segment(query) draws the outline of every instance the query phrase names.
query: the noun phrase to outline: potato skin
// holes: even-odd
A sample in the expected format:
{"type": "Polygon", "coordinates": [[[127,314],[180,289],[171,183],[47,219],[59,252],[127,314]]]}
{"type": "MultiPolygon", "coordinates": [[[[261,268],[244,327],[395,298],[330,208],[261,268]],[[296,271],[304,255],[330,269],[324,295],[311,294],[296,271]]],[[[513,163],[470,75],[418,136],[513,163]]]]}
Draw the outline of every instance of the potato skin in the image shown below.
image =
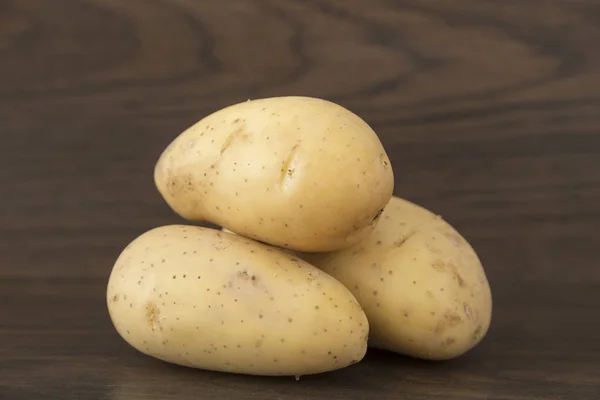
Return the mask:
{"type": "Polygon", "coordinates": [[[122,338],[139,351],[156,358],[180,365],[211,370],[258,375],[307,375],[338,369],[360,361],[365,354],[367,345],[368,323],[364,313],[351,293],[333,278],[302,260],[275,248],[238,236],[207,228],[179,225],[172,225],[152,229],[136,239],[120,254],[110,275],[107,290],[107,306],[113,324],[122,338]]]}
{"type": "Polygon", "coordinates": [[[374,219],[391,198],[394,185],[394,177],[389,159],[375,132],[358,116],[335,103],[315,98],[291,96],[253,100],[222,109],[204,118],[179,135],[165,150],[155,166],[154,177],[157,188],[170,207],[181,216],[192,221],[207,221],[227,228],[241,235],[284,248],[305,251],[331,251],[351,246],[367,236],[374,228],[374,219]]]}
{"type": "Polygon", "coordinates": [[[300,256],[345,284],[353,293],[363,308],[370,322],[370,345],[376,347],[419,358],[437,360],[451,359],[465,353],[480,342],[487,332],[491,321],[492,299],[490,287],[484,270],[476,253],[466,240],[451,226],[440,217],[417,205],[394,196],[385,209],[374,233],[361,243],[349,249],[325,254],[301,254],[300,256]]]}

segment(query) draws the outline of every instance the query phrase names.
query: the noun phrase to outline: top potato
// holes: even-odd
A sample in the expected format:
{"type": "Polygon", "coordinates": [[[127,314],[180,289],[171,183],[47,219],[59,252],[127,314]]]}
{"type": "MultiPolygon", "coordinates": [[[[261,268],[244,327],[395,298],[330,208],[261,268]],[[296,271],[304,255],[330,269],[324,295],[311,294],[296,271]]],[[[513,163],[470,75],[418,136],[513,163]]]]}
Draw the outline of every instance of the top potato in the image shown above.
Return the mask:
{"type": "Polygon", "coordinates": [[[309,252],[330,251],[346,248],[360,241],[372,232],[381,211],[393,195],[394,178],[390,162],[376,134],[360,117],[333,102],[307,97],[277,97],[244,102],[222,109],[206,117],[179,135],[164,151],[155,167],[155,183],[160,193],[173,210],[186,219],[212,222],[244,236],[285,248],[309,252]]]}

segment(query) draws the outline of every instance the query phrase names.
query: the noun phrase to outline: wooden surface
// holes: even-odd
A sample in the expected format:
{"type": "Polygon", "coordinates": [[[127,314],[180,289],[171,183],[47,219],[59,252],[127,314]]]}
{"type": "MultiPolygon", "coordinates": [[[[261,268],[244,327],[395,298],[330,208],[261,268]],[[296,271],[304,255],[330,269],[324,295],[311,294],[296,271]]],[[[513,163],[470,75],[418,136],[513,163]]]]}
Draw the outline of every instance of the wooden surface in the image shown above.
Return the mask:
{"type": "Polygon", "coordinates": [[[532,1],[349,1],[75,0],[1,0],[0,13],[0,399],[432,399],[597,399],[600,395],[600,135],[600,3],[594,0],[532,1]],[[494,315],[490,332],[481,345],[460,359],[442,363],[427,363],[372,350],[363,362],[338,372],[300,379],[245,377],[174,367],[138,354],[116,335],[107,314],[104,297],[107,277],[118,254],[131,239],[151,227],[181,221],[167,208],[153,186],[152,168],[160,152],[175,135],[211,111],[245,99],[288,94],[319,96],[336,101],[361,115],[376,129],[392,160],[397,179],[395,193],[440,213],[470,240],[484,262],[494,293],[494,315]]]}

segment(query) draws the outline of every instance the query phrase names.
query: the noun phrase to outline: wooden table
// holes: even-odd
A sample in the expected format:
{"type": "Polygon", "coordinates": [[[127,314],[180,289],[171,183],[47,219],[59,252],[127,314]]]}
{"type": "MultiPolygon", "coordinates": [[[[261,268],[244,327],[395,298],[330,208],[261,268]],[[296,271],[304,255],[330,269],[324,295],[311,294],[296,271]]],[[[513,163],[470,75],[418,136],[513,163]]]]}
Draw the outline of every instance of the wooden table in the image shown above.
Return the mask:
{"type": "Polygon", "coordinates": [[[186,0],[2,0],[0,10],[0,398],[5,399],[485,399],[600,399],[600,3],[594,0],[562,1],[343,1],[239,0],[226,2],[186,0]],[[494,315],[490,332],[481,345],[460,359],[441,363],[424,362],[374,350],[359,364],[341,371],[300,379],[238,376],[176,367],[145,357],[128,346],[114,331],[105,306],[105,285],[116,256],[129,241],[151,227],[182,221],[168,209],[153,186],[152,168],[160,152],[178,133],[211,111],[245,99],[288,94],[319,96],[335,101],[360,114],[377,131],[391,158],[397,179],[395,193],[439,212],[469,239],[482,258],[494,291],[494,315]]]}

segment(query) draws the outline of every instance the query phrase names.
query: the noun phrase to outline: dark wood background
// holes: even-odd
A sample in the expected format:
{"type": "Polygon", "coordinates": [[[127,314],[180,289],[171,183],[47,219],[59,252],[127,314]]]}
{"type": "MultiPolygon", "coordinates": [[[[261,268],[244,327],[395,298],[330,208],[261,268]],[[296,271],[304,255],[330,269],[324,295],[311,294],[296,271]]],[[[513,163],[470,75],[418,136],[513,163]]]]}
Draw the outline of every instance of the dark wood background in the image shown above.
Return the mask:
{"type": "Polygon", "coordinates": [[[0,15],[0,398],[5,399],[485,399],[597,399],[600,394],[600,5],[597,0],[492,1],[292,0],[1,0],[0,15]],[[358,365],[336,372],[302,379],[246,377],[174,367],[138,354],[117,336],[108,318],[104,296],[108,273],[122,248],[145,229],[181,221],[167,208],[153,186],[152,168],[161,150],[181,131],[215,109],[250,98],[292,94],[318,96],[333,100],[360,114],[378,133],[391,158],[397,179],[395,194],[417,202],[445,216],[471,241],[483,260],[491,282],[495,301],[492,328],[482,344],[464,357],[445,363],[422,362],[374,350],[358,365]]]}

